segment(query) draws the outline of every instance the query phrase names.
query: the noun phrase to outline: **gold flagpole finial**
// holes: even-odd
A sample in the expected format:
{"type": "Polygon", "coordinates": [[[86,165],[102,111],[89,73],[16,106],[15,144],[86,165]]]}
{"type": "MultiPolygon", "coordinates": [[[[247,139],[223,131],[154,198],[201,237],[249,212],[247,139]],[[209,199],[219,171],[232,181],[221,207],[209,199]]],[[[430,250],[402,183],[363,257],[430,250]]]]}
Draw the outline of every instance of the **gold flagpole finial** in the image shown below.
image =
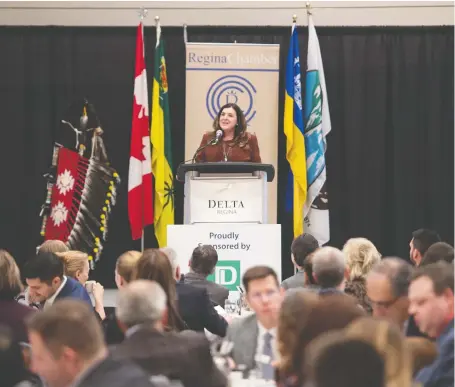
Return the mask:
{"type": "Polygon", "coordinates": [[[312,10],[311,5],[309,1],[306,2],[306,7],[307,13],[308,15],[312,15],[311,8],[312,10]]]}
{"type": "Polygon", "coordinates": [[[297,16],[295,13],[292,17],[293,21],[293,23],[296,23],[297,21],[297,16]]]}

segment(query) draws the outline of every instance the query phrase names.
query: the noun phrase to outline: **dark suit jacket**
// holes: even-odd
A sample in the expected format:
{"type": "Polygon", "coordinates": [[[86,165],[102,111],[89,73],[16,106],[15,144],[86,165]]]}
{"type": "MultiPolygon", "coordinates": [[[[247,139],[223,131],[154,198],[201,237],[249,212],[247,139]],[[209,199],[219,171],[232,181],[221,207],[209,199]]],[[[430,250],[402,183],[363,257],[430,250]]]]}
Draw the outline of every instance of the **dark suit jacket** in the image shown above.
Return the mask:
{"type": "Polygon", "coordinates": [[[90,306],[92,306],[92,302],[88,293],[83,285],[76,280],[72,278],[67,276],[67,280],[64,286],[60,292],[57,296],[55,300],[66,298],[74,298],[89,303],[90,306]]]}
{"type": "Polygon", "coordinates": [[[123,360],[114,359],[110,356],[93,368],[90,369],[74,387],[99,387],[103,386],[116,387],[152,387],[155,385],[149,380],[149,376],[139,367],[133,363],[123,360]]]}
{"type": "Polygon", "coordinates": [[[223,286],[207,280],[205,276],[197,273],[190,272],[184,275],[183,280],[184,284],[189,284],[201,288],[205,288],[207,291],[211,301],[219,305],[224,308],[225,302],[229,295],[229,290],[223,286]]]}
{"type": "Polygon", "coordinates": [[[35,310],[24,305],[19,303],[13,299],[14,300],[0,300],[0,325],[4,325],[10,328],[13,334],[15,341],[24,342],[28,342],[27,330],[24,322],[27,316],[35,312],[35,310]]]}
{"type": "Polygon", "coordinates": [[[149,325],[143,325],[112,350],[112,357],[116,359],[130,359],[151,375],[163,375],[172,380],[180,380],[185,387],[226,387],[227,379],[215,365],[210,350],[209,343],[204,334],[188,331],[178,333],[172,332],[159,332],[149,325]]]}
{"type": "Polygon", "coordinates": [[[448,325],[446,329],[436,341],[438,351],[438,355],[433,364],[423,369],[417,374],[416,381],[423,384],[424,387],[454,387],[454,319],[448,325]]]}
{"type": "Polygon", "coordinates": [[[206,329],[210,332],[221,337],[225,336],[227,327],[227,323],[225,319],[218,314],[214,308],[210,300],[206,289],[197,287],[179,282],[176,285],[178,300],[178,306],[181,318],[185,321],[189,329],[202,332],[206,329]]]}

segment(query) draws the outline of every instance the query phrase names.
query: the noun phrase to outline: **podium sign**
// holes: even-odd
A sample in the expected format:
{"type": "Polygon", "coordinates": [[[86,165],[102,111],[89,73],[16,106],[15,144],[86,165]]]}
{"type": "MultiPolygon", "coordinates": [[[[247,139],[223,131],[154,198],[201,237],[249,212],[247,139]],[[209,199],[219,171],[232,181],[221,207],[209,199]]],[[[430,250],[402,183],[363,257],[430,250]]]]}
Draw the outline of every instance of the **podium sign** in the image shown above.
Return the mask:
{"type": "Polygon", "coordinates": [[[209,179],[190,179],[188,182],[191,195],[191,199],[189,202],[191,223],[229,223],[233,222],[240,223],[261,223],[263,219],[263,183],[259,178],[238,179],[209,179]]]}
{"type": "Polygon", "coordinates": [[[258,265],[266,265],[272,267],[276,272],[281,283],[281,225],[273,224],[226,224],[216,223],[214,224],[174,225],[168,226],[167,245],[176,251],[182,273],[187,273],[189,269],[189,260],[194,249],[200,244],[210,244],[217,250],[219,260],[214,273],[209,279],[221,285],[225,286],[231,291],[236,291],[238,286],[242,286],[241,281],[243,274],[248,268],[258,265]]]}

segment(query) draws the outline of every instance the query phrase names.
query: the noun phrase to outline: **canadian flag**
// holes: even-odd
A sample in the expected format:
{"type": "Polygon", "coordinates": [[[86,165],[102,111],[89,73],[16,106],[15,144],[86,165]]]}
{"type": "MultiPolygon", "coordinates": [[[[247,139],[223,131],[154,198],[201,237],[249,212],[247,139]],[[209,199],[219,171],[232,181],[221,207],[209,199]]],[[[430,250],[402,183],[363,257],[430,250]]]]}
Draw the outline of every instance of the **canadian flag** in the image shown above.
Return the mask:
{"type": "Polygon", "coordinates": [[[144,227],[153,223],[153,202],[152,179],[151,156],[150,136],[149,129],[148,89],[144,55],[143,24],[139,23],[137,30],[135,75],[132,127],[128,184],[128,209],[132,235],[133,240],[139,239],[142,235],[144,227]]]}

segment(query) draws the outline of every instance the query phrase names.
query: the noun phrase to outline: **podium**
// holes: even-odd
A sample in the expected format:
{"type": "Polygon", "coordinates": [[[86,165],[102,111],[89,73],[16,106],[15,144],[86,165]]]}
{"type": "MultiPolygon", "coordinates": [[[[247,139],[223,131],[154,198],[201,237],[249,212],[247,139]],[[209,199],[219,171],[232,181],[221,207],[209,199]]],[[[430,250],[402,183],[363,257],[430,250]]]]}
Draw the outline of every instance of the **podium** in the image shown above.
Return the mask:
{"type": "Polygon", "coordinates": [[[268,164],[232,162],[180,164],[177,173],[177,180],[184,183],[184,225],[169,225],[167,232],[167,245],[175,250],[182,274],[188,272],[188,262],[195,247],[201,244],[211,244],[218,252],[218,262],[212,275],[208,279],[228,288],[234,297],[238,297],[242,276],[248,268],[258,265],[268,265],[276,271],[279,281],[281,277],[281,226],[277,224],[268,224],[267,183],[273,181],[275,174],[274,166],[268,164]]]}
{"type": "Polygon", "coordinates": [[[267,198],[267,183],[273,181],[275,174],[274,165],[245,162],[213,162],[209,163],[180,164],[177,173],[178,181],[184,181],[184,224],[217,223],[243,223],[264,224],[268,223],[267,198]]]}

